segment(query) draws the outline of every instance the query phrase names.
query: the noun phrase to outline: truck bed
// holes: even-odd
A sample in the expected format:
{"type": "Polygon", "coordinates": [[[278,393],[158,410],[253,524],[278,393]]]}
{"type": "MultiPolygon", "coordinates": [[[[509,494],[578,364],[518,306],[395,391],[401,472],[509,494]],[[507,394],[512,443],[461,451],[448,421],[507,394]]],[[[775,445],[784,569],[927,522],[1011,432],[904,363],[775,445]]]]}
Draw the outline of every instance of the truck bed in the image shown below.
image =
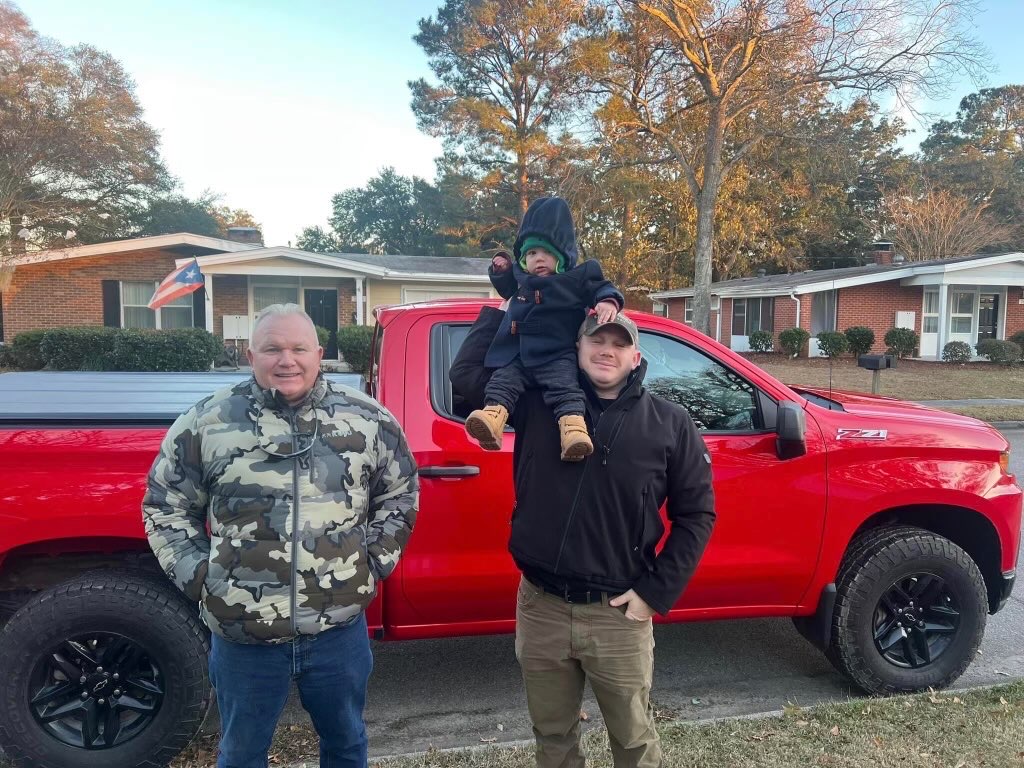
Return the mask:
{"type": "MultiPolygon", "coordinates": [[[[220,388],[234,384],[249,377],[249,372],[41,372],[17,372],[0,375],[0,426],[35,424],[82,423],[168,424],[199,400],[220,388]]],[[[360,374],[330,373],[326,377],[342,385],[365,391],[365,381],[360,374]]]]}

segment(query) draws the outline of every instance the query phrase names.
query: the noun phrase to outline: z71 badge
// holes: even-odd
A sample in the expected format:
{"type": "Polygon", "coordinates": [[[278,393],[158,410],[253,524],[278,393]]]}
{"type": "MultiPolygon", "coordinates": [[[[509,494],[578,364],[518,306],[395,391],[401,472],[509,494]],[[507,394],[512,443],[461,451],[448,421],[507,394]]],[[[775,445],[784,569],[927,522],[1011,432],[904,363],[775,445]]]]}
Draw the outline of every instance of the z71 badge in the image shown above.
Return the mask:
{"type": "Polygon", "coordinates": [[[837,439],[842,440],[856,439],[877,440],[887,440],[887,430],[883,429],[866,429],[844,428],[839,428],[837,432],[837,439]]]}

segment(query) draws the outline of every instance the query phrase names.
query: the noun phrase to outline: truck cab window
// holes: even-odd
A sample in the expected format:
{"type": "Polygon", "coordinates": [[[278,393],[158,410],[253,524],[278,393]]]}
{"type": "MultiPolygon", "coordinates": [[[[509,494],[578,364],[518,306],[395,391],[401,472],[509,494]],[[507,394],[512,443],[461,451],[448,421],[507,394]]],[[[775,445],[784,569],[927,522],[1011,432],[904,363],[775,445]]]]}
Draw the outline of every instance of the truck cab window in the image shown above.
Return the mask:
{"type": "Polygon", "coordinates": [[[701,431],[716,432],[747,432],[762,429],[763,423],[758,406],[759,398],[757,389],[743,378],[712,358],[674,338],[653,333],[641,331],[640,338],[641,351],[648,364],[645,385],[651,393],[682,406],[688,411],[701,431]]]}

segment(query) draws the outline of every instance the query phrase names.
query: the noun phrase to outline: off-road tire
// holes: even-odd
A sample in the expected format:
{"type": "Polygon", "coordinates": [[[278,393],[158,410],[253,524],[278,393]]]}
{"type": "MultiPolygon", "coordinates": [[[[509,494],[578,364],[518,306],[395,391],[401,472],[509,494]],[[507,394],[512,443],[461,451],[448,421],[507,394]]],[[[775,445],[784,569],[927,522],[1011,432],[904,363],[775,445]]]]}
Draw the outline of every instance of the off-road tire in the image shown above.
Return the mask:
{"type": "Polygon", "coordinates": [[[162,768],[184,749],[200,729],[210,705],[210,689],[207,673],[208,636],[193,608],[162,574],[122,570],[93,571],[40,593],[19,609],[0,633],[0,667],[5,678],[0,690],[0,744],[7,757],[23,768],[162,768]],[[128,639],[161,668],[164,687],[160,706],[145,726],[128,740],[113,747],[88,749],[66,745],[41,725],[32,712],[32,673],[63,641],[92,632],[115,634],[128,639]]]}
{"type": "Polygon", "coordinates": [[[964,550],[947,539],[924,529],[908,526],[893,526],[867,532],[852,544],[837,577],[837,593],[830,640],[825,656],[859,688],[872,695],[886,695],[944,688],[959,678],[974,658],[983,636],[987,614],[987,597],[984,580],[976,564],[964,550]],[[875,643],[876,622],[883,605],[882,599],[897,584],[916,575],[941,579],[957,612],[955,632],[950,633],[948,643],[934,659],[912,668],[898,665],[886,659],[875,643]]]}

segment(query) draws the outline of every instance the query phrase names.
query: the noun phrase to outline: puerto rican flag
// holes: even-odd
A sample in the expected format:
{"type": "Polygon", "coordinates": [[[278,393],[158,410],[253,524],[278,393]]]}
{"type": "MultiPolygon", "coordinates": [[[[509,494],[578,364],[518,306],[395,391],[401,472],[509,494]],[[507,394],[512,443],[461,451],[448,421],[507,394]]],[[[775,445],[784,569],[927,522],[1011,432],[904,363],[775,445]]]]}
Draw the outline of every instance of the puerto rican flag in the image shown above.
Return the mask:
{"type": "Polygon", "coordinates": [[[148,308],[155,310],[167,303],[197,290],[204,285],[204,278],[200,270],[197,260],[193,258],[191,262],[173,271],[160,283],[148,304],[148,308]]]}

